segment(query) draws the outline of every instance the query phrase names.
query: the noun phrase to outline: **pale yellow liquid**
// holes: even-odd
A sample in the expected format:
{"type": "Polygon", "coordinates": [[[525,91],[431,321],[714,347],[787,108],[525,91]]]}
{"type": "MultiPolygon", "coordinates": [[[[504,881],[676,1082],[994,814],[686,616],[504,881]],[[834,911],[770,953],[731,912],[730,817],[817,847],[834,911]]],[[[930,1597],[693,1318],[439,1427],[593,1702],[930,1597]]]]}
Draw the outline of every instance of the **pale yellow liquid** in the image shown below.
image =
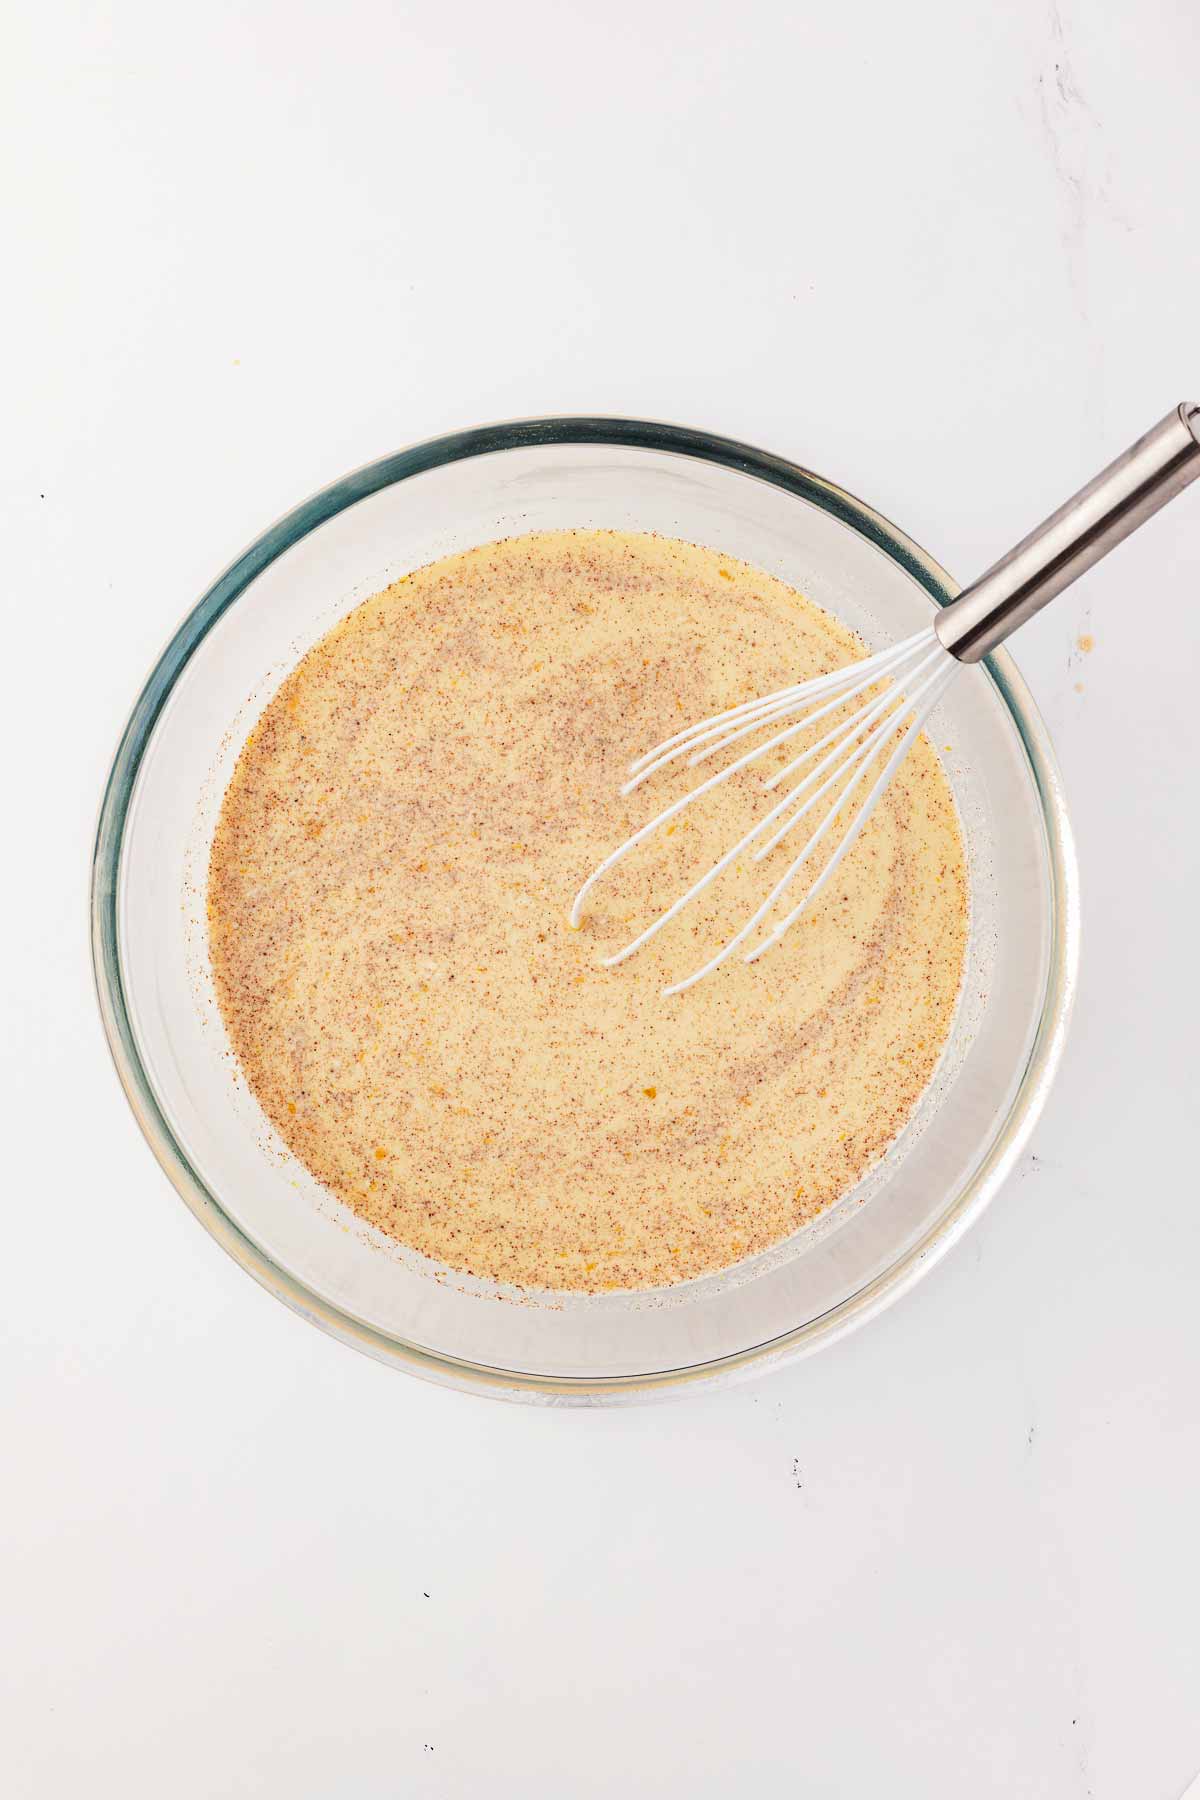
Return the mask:
{"type": "Polygon", "coordinates": [[[659,989],[698,966],[743,923],[799,848],[788,840],[765,864],[739,863],[641,953],[611,972],[598,963],[646,924],[765,810],[760,769],[736,776],[649,843],[594,892],[582,931],[566,924],[573,893],[605,853],[711,768],[672,771],[623,801],[617,795],[629,759],[693,720],[863,655],[862,643],[784,584],[714,551],[645,535],[583,531],[538,534],[481,547],[422,569],[359,607],[302,661],[268,707],[239,759],[214,838],[209,899],[212,958],[223,1016],[246,1078],[274,1127],[315,1176],[365,1219],[444,1266],[525,1286],[581,1290],[663,1285],[722,1268],[787,1236],[847,1191],[901,1130],[932,1073],[951,1025],[967,937],[967,892],[961,839],[948,784],[932,747],[922,738],[830,886],[780,945],[750,967],[737,958],[684,995],[663,1001],[659,989]]]}

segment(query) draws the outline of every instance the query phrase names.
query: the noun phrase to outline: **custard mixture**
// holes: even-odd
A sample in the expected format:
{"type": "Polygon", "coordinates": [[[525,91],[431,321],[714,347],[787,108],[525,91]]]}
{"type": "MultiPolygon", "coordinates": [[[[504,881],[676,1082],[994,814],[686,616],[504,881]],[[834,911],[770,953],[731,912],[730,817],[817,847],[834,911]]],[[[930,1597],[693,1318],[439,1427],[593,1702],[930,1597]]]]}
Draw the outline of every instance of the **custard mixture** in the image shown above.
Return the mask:
{"type": "Polygon", "coordinates": [[[779,945],[749,967],[736,957],[685,994],[663,1000],[659,990],[703,964],[762,900],[800,846],[789,839],[763,863],[738,863],[648,946],[615,970],[599,967],[735,841],[767,806],[761,778],[810,741],[802,737],[714,791],[649,840],[593,891],[581,930],[567,924],[572,897],[602,856],[713,767],[668,770],[624,800],[618,794],[629,760],[690,722],[863,655],[860,639],[783,583],[718,552],[655,536],[585,530],[533,534],[483,546],[422,568],[361,605],[306,656],[270,702],[246,744],[225,797],[212,851],[208,903],[212,960],[222,1014],[240,1067],[273,1127],[311,1173],[359,1216],[442,1266],[526,1288],[585,1291],[664,1286],[721,1269],[784,1238],[842,1196],[898,1135],[930,1078],[951,1026],[963,966],[968,912],[963,848],[948,781],[923,736],[830,885],[779,945]]]}

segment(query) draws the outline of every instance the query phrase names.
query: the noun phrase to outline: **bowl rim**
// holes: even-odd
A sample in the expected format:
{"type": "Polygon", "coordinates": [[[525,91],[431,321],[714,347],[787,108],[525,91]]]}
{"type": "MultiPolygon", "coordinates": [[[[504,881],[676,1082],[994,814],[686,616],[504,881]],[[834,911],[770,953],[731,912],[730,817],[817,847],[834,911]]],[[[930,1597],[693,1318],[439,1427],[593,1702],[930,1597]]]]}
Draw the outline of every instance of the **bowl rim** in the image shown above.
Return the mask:
{"type": "Polygon", "coordinates": [[[119,895],[124,832],[141,765],[159,717],[181,673],[206,634],[268,565],[328,519],[384,487],[459,460],[517,448],[592,445],[643,449],[698,458],[762,479],[830,513],[897,562],[942,607],[954,599],[960,588],[935,560],[885,516],[836,484],[801,465],[727,437],[662,422],[597,415],[563,415],[501,422],[428,439],[364,465],[311,495],[262,532],[217,578],[182,620],[152,668],[125,723],[104,788],[94,838],[90,888],[91,944],[96,996],[112,1060],[131,1109],[158,1162],[189,1209],[236,1262],[277,1298],[336,1338],[376,1358],[446,1385],[518,1399],[594,1403],[629,1401],[690,1386],[726,1384],[762,1367],[799,1357],[861,1325],[909,1289],[978,1218],[1011,1170],[1040,1114],[1062,1055],[1077,979],[1080,928],[1078,866],[1060,772],[1043,722],[1007,651],[992,652],[983,665],[1013,718],[1041,804],[1050,872],[1051,952],[1041,1016],[1013,1100],[978,1167],[923,1237],[865,1286],[802,1326],[720,1358],[670,1370],[610,1377],[543,1376],[457,1359],[378,1331],[317,1294],[280,1267],[236,1225],[190,1163],[163,1114],[137,1047],[120,964],[119,895]]]}

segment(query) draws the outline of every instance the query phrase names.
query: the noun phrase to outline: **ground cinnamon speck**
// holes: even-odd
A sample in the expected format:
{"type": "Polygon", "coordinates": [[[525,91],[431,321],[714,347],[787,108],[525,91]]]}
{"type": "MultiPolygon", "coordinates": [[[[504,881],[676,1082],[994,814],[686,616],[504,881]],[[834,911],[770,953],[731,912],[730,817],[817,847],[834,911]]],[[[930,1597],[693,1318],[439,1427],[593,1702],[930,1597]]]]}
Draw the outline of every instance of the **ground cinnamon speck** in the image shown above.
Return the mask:
{"type": "Polygon", "coordinates": [[[255,1095],[289,1147],[349,1208],[445,1267],[532,1287],[593,1291],[666,1285],[720,1268],[785,1236],[841,1196],[899,1133],[934,1068],[952,1018],[966,938],[966,875],[950,790],[931,746],[923,739],[805,925],[750,968],[736,961],[683,996],[663,1003],[658,988],[692,969],[743,921],[778,876],[777,859],[732,868],[646,950],[611,972],[597,966],[745,830],[763,801],[752,771],[709,795],[690,830],[662,835],[597,891],[581,932],[561,928],[575,888],[604,853],[697,777],[688,771],[620,800],[623,766],[676,725],[861,655],[863,646],[837,622],[770,577],[708,550],[649,536],[586,531],[541,534],[485,546],[420,570],[356,609],[291,674],[249,737],[222,807],[209,874],[210,943],[218,996],[232,1043],[255,1095]],[[639,1085],[634,1069],[670,1070],[668,1095],[652,1108],[662,1083],[639,1085]]]}

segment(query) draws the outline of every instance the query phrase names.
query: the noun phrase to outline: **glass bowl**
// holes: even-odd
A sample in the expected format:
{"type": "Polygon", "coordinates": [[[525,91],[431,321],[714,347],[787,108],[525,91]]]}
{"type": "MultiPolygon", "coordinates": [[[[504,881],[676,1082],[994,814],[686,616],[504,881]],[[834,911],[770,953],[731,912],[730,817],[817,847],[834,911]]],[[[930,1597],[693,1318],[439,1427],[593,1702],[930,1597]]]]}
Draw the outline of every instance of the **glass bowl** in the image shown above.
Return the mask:
{"type": "Polygon", "coordinates": [[[204,894],[208,852],[220,800],[238,753],[266,700],[300,656],[352,606],[409,570],[453,552],[520,531],[592,526],[651,531],[721,548],[790,582],[879,647],[921,627],[957,590],[940,566],[872,509],[814,473],[739,443],[660,423],[563,417],[485,427],[425,443],[369,465],[303,503],[256,540],[190,611],[154,668],[127,721],[102,800],[91,881],[93,954],[100,1008],[118,1073],[143,1132],[178,1192],[207,1229],[262,1285],[329,1333],[403,1369],[459,1387],[554,1403],[620,1401],[724,1379],[806,1352],[860,1324],[913,1283],[984,1209],[1029,1135],[1061,1053],[1078,957],[1077,875],[1059,774],[1042,724],[1007,654],[964,672],[930,725],[960,806],[971,871],[972,915],[964,990],[946,1053],[909,1126],[884,1158],[827,1214],[779,1246],[722,1273],[654,1292],[582,1296],[521,1293],[450,1273],[379,1235],[318,1186],[275,1135],[239,1076],[215,1003],[206,949],[204,894]]]}

